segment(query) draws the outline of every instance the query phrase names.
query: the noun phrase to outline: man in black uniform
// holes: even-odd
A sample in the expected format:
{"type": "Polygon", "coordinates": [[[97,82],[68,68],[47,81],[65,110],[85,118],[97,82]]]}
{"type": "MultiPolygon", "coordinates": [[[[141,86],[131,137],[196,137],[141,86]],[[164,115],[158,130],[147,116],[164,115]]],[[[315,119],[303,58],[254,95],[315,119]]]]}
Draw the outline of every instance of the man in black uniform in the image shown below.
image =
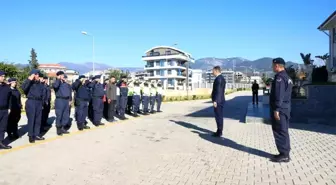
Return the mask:
{"type": "Polygon", "coordinates": [[[55,74],[57,75],[57,79],[55,81],[52,85],[54,89],[56,98],[55,102],[56,124],[57,134],[58,135],[68,134],[69,133],[66,128],[69,122],[70,116],[69,108],[70,108],[69,104],[71,96],[71,90],[65,80],[64,75],[65,75],[63,71],[59,71],[55,74]]]}
{"type": "Polygon", "coordinates": [[[120,119],[123,120],[128,119],[125,117],[125,113],[128,97],[128,92],[127,79],[127,75],[126,77],[125,75],[121,77],[121,79],[117,85],[119,87],[120,91],[119,101],[118,106],[118,111],[120,119]]]}
{"type": "Polygon", "coordinates": [[[274,155],[271,160],[275,162],[290,162],[290,155],[289,157],[290,150],[290,140],[288,131],[291,107],[291,97],[293,82],[287,74],[285,70],[285,63],[284,59],[280,58],[273,59],[273,70],[276,74],[272,83],[271,89],[270,100],[270,109],[272,125],[273,134],[275,139],[276,146],[279,152],[279,155],[274,155]]]}
{"type": "Polygon", "coordinates": [[[88,114],[88,105],[91,97],[90,96],[90,86],[89,88],[90,83],[83,74],[72,84],[72,88],[75,92],[75,109],[76,113],[75,113],[77,124],[78,129],[81,130],[86,129],[90,129],[90,127],[86,125],[86,118],[88,114]]]}
{"type": "Polygon", "coordinates": [[[252,86],[252,93],[253,99],[252,97],[253,103],[254,105],[255,103],[255,99],[257,104],[258,104],[258,94],[259,86],[257,82],[256,81],[255,79],[254,82],[252,86]]]}
{"type": "Polygon", "coordinates": [[[42,117],[41,128],[41,132],[45,131],[45,127],[49,127],[52,126],[47,124],[49,123],[47,123],[51,107],[50,102],[51,104],[51,89],[48,83],[48,77],[44,76],[42,81],[41,81],[44,86],[46,95],[46,98],[43,104],[42,117]]]}
{"type": "Polygon", "coordinates": [[[0,70],[0,149],[10,149],[13,147],[9,146],[8,146],[3,143],[4,137],[6,131],[8,120],[8,114],[11,94],[11,90],[9,86],[4,82],[5,80],[5,72],[4,72],[0,70]]]}
{"type": "Polygon", "coordinates": [[[10,112],[8,118],[7,132],[10,139],[14,140],[19,138],[18,127],[18,122],[20,121],[21,117],[21,112],[22,106],[21,99],[21,95],[17,88],[17,82],[16,78],[11,78],[7,81],[10,85],[11,91],[10,108],[10,112]]]}
{"type": "Polygon", "coordinates": [[[36,139],[37,140],[44,140],[44,139],[40,134],[40,130],[42,117],[42,111],[43,103],[45,100],[46,96],[44,85],[40,82],[39,77],[39,70],[35,69],[33,69],[29,74],[29,75],[28,79],[24,81],[22,85],[21,84],[22,89],[26,95],[27,99],[25,105],[26,114],[28,119],[28,131],[29,143],[34,143],[36,139]]]}
{"type": "Polygon", "coordinates": [[[95,126],[105,125],[101,122],[103,115],[104,105],[103,98],[105,94],[104,88],[102,83],[101,85],[100,81],[101,75],[96,75],[93,79],[92,91],[92,102],[93,116],[92,121],[95,126]]]}

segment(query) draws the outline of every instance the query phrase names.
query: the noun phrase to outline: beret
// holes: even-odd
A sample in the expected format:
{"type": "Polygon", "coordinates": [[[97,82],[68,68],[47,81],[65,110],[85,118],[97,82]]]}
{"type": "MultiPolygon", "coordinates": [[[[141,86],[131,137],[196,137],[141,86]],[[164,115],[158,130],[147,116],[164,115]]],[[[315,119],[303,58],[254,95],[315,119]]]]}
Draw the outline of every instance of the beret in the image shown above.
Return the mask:
{"type": "Polygon", "coordinates": [[[9,84],[11,82],[17,81],[17,79],[15,78],[9,78],[8,80],[9,84]]]}
{"type": "Polygon", "coordinates": [[[91,79],[93,80],[101,78],[101,75],[96,75],[91,79]]]}
{"type": "Polygon", "coordinates": [[[1,70],[0,71],[0,76],[5,75],[5,72],[1,70]]]}
{"type": "Polygon", "coordinates": [[[36,74],[40,74],[40,71],[37,69],[32,69],[29,74],[29,75],[36,74]]]}
{"type": "Polygon", "coordinates": [[[64,75],[64,72],[62,71],[58,71],[56,74],[57,76],[62,75],[64,75]]]}
{"type": "Polygon", "coordinates": [[[80,75],[78,78],[79,80],[83,78],[86,78],[85,75],[80,75]]]}
{"type": "Polygon", "coordinates": [[[285,63],[284,59],[279,57],[280,58],[277,58],[273,59],[273,63],[276,64],[280,64],[285,65],[285,63]]]}

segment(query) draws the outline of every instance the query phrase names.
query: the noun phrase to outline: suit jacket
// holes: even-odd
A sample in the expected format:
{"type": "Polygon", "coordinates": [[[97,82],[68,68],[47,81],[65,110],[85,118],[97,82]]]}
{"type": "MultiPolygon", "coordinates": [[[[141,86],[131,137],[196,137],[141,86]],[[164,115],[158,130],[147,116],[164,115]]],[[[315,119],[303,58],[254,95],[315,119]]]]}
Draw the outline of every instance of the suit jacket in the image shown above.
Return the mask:
{"type": "Polygon", "coordinates": [[[222,75],[218,75],[215,79],[213,86],[213,88],[211,96],[212,97],[212,101],[218,103],[216,104],[221,104],[225,102],[225,98],[224,93],[225,95],[225,90],[226,82],[223,76],[222,75]]]}

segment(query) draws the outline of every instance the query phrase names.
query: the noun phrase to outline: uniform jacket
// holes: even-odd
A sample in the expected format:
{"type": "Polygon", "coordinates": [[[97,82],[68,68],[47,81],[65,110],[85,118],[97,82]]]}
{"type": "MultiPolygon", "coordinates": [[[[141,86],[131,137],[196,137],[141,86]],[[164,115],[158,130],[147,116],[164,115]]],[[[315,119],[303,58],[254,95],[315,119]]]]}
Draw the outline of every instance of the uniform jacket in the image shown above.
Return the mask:
{"type": "Polygon", "coordinates": [[[9,109],[10,102],[11,96],[11,90],[9,86],[10,85],[4,84],[6,83],[1,83],[0,86],[0,109],[2,110],[9,109]]]}
{"type": "Polygon", "coordinates": [[[56,79],[56,80],[52,85],[53,89],[54,87],[56,98],[60,97],[61,98],[69,98],[71,101],[72,95],[71,90],[71,86],[69,84],[58,79],[56,79]]]}
{"type": "Polygon", "coordinates": [[[225,98],[224,93],[225,95],[225,90],[226,82],[223,76],[222,75],[218,75],[215,79],[213,86],[212,95],[211,93],[212,101],[217,103],[218,104],[223,103],[225,102],[225,98]]]}
{"type": "Polygon", "coordinates": [[[88,86],[88,82],[87,82],[83,84],[82,84],[80,80],[76,80],[72,85],[72,90],[75,91],[76,97],[77,98],[82,99],[88,101],[89,101],[91,97],[90,94],[90,88],[88,86]]]}
{"type": "Polygon", "coordinates": [[[21,99],[21,94],[18,89],[14,88],[10,88],[11,90],[11,96],[9,104],[10,102],[10,109],[12,110],[16,109],[14,110],[21,110],[22,106],[21,99]]]}
{"type": "Polygon", "coordinates": [[[272,83],[271,89],[270,100],[270,106],[272,111],[278,111],[283,113],[289,116],[290,112],[291,104],[291,97],[293,84],[292,81],[285,71],[281,71],[275,75],[275,77],[272,83]]]}
{"type": "Polygon", "coordinates": [[[259,85],[257,83],[253,83],[252,88],[252,92],[257,93],[259,89],[259,85]]]}
{"type": "Polygon", "coordinates": [[[45,87],[44,86],[40,81],[32,80],[26,79],[28,80],[25,80],[21,86],[21,87],[26,95],[27,98],[29,99],[42,100],[44,103],[46,99],[45,87]]]}

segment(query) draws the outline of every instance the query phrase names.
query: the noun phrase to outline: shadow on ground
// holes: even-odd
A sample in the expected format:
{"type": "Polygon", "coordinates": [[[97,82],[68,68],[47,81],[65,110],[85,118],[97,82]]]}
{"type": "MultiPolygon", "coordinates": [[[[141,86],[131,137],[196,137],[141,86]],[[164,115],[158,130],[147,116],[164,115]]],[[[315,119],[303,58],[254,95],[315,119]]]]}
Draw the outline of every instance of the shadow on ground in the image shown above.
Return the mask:
{"type": "Polygon", "coordinates": [[[227,147],[240,151],[244,152],[261,157],[268,158],[269,158],[273,155],[272,154],[253,148],[249,147],[236,143],[236,142],[226,138],[220,138],[212,137],[212,134],[213,132],[207,129],[202,128],[190,123],[185,122],[181,121],[170,120],[170,121],[175,123],[186,128],[193,129],[191,132],[198,134],[201,138],[212,143],[227,147]]]}
{"type": "MultiPolygon", "coordinates": [[[[251,96],[238,96],[226,101],[224,105],[224,111],[223,109],[224,118],[235,119],[233,120],[238,120],[243,123],[245,122],[245,117],[247,109],[248,103],[251,102],[251,96]]],[[[197,111],[187,115],[185,116],[192,117],[213,117],[214,119],[214,113],[213,106],[211,106],[204,109],[200,110],[197,111]]],[[[211,101],[209,102],[205,102],[207,103],[211,103],[211,101]]]]}
{"type": "MultiPolygon", "coordinates": [[[[11,138],[6,137],[4,140],[4,144],[8,145],[14,142],[19,139],[23,136],[28,132],[28,124],[24,124],[26,125],[20,125],[18,129],[18,133],[20,138],[13,140],[9,139],[11,138]]],[[[52,124],[56,118],[57,117],[53,116],[49,118],[48,119],[48,125],[49,125],[44,131],[39,134],[42,136],[43,136],[49,131],[52,126],[52,124]]]]}
{"type": "MultiPolygon", "coordinates": [[[[235,119],[233,120],[238,120],[242,123],[245,123],[246,119],[247,107],[250,102],[252,102],[252,96],[238,96],[234,98],[226,101],[224,105],[223,116],[224,118],[235,119]]],[[[319,124],[317,123],[313,124],[291,123],[290,121],[290,128],[292,129],[296,129],[314,132],[336,135],[336,127],[334,126],[319,124]]],[[[213,107],[211,103],[211,101],[207,102],[204,103],[209,104],[209,106],[201,110],[199,110],[185,116],[192,117],[205,117],[214,118],[214,112],[213,107]]],[[[263,96],[259,96],[259,101],[261,101],[263,96]]],[[[265,124],[270,124],[268,119],[265,124]]],[[[225,122],[224,120],[224,124],[225,126],[225,122]]]]}

